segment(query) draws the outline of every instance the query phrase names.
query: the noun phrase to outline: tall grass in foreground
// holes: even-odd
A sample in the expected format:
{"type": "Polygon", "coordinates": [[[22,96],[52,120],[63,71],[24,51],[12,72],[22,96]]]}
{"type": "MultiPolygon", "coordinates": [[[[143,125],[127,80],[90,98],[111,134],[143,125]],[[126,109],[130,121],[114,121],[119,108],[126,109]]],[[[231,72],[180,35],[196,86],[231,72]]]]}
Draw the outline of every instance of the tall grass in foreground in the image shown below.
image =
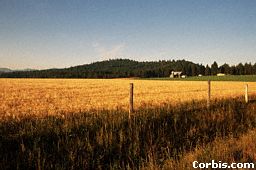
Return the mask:
{"type": "MultiPolygon", "coordinates": [[[[232,136],[223,139],[218,137],[212,142],[204,146],[199,147],[194,150],[190,152],[186,152],[182,158],[178,160],[170,159],[164,162],[165,163],[160,169],[167,170],[171,169],[176,170],[190,170],[194,169],[192,163],[195,161],[206,163],[211,162],[214,160],[217,162],[221,161],[221,163],[228,163],[229,165],[232,163],[252,163],[256,164],[256,129],[253,129],[237,138],[235,138],[232,136]]],[[[151,169],[158,170],[160,167],[156,165],[151,165],[150,162],[145,169],[151,169]]],[[[247,168],[243,168],[246,169],[253,169],[252,166],[249,168],[247,164],[247,168]]],[[[215,168],[207,168],[210,169],[217,169],[215,168]]]]}
{"type": "Polygon", "coordinates": [[[1,120],[0,125],[0,169],[130,169],[138,169],[145,166],[149,163],[160,168],[165,164],[166,160],[179,160],[187,152],[192,151],[197,147],[204,146],[215,139],[230,136],[237,137],[243,133],[256,126],[256,103],[245,104],[241,98],[227,100],[215,101],[209,109],[205,108],[205,101],[185,103],[175,107],[169,105],[165,105],[157,108],[143,107],[137,110],[129,121],[127,117],[127,112],[121,110],[105,111],[93,111],[85,113],[79,113],[62,116],[50,116],[42,118],[32,117],[26,117],[18,119],[9,119],[1,120]]]}

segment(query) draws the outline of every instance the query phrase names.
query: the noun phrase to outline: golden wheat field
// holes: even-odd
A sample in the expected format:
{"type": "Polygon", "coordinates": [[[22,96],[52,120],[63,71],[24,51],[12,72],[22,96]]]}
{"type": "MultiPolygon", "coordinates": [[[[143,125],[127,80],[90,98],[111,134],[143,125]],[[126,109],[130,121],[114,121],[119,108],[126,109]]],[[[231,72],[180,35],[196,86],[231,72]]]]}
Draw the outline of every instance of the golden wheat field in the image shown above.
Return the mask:
{"type": "MultiPolygon", "coordinates": [[[[150,80],[115,79],[114,79],[0,79],[0,116],[14,116],[35,115],[40,116],[72,113],[91,110],[112,109],[120,108],[128,110],[129,96],[129,83],[134,83],[134,105],[135,109],[142,106],[158,106],[164,103],[176,104],[185,101],[206,99],[207,95],[207,82],[199,81],[172,81],[150,80]]],[[[249,95],[256,92],[256,83],[234,82],[212,82],[212,98],[236,97],[244,94],[245,84],[249,84],[249,95]]]]}

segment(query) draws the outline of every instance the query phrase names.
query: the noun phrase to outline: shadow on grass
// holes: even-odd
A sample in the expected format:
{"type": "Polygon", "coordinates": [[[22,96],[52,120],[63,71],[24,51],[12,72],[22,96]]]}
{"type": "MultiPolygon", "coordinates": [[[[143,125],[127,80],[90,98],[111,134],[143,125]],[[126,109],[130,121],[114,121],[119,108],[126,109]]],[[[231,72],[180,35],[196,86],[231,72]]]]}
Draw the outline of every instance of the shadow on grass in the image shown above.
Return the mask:
{"type": "Polygon", "coordinates": [[[152,108],[141,108],[133,114],[132,119],[128,120],[127,115],[128,113],[122,110],[109,111],[105,110],[100,112],[96,115],[91,113],[79,113],[63,118],[55,116],[50,116],[40,119],[33,117],[29,117],[19,120],[12,119],[0,122],[0,169],[130,169],[138,169],[146,163],[151,162],[160,166],[167,159],[171,158],[178,159],[182,153],[192,150],[197,146],[204,145],[212,141],[217,137],[224,137],[231,134],[235,137],[245,132],[249,129],[256,126],[256,111],[254,106],[255,102],[250,103],[250,105],[245,104],[241,97],[237,99],[214,101],[208,110],[205,106],[205,102],[200,101],[196,102],[184,103],[176,107],[167,104],[162,107],[152,108]]]}

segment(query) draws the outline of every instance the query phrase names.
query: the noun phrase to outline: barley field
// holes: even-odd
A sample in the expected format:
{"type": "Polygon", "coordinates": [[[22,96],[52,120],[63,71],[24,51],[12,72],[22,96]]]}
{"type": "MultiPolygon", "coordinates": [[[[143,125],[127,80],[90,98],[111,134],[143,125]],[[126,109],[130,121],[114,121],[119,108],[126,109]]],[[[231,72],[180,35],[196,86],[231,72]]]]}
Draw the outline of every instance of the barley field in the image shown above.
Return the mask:
{"type": "MultiPolygon", "coordinates": [[[[27,115],[35,115],[39,116],[50,115],[61,115],[71,113],[93,110],[100,110],[123,109],[128,110],[129,92],[129,83],[134,83],[134,104],[136,110],[141,107],[160,106],[165,103],[175,105],[178,103],[194,100],[205,100],[207,96],[207,81],[172,81],[150,80],[116,79],[0,79],[0,115],[17,117],[27,115]]],[[[249,94],[256,94],[256,84],[252,82],[221,82],[212,82],[211,91],[211,99],[229,98],[244,95],[245,84],[249,84],[249,94]]]]}

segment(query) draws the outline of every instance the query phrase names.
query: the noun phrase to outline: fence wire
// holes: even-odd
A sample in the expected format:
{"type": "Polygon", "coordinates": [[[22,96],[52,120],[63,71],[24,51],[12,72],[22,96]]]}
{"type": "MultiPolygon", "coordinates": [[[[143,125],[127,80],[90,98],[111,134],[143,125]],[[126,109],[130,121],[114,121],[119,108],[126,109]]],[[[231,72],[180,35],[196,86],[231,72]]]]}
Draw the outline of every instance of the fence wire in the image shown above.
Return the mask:
{"type": "MultiPolygon", "coordinates": [[[[18,96],[11,99],[9,98],[5,98],[4,94],[3,96],[2,94],[0,97],[2,100],[3,101],[9,101],[7,102],[14,101],[29,101],[38,100],[36,101],[45,100],[63,100],[67,99],[69,100],[77,98],[92,98],[114,98],[116,97],[129,98],[129,93],[113,94],[104,94],[104,93],[100,95],[81,95],[63,96],[58,95],[50,96],[52,95],[43,96],[39,98],[32,97],[24,98],[18,96]]],[[[207,89],[194,89],[196,90],[176,91],[171,91],[153,92],[139,92],[135,90],[134,92],[134,96],[139,95],[139,96],[143,95],[148,96],[152,95],[169,94],[174,94],[193,93],[203,92],[207,93],[207,89]]],[[[244,92],[242,88],[240,89],[235,90],[230,88],[228,89],[224,89],[220,88],[218,89],[212,89],[211,92],[212,93],[223,91],[237,92],[238,90],[240,91],[241,89],[241,93],[244,92]]],[[[253,93],[256,92],[256,90],[252,89],[249,88],[249,93],[253,93]]],[[[27,93],[26,96],[29,96],[27,93]]]]}

